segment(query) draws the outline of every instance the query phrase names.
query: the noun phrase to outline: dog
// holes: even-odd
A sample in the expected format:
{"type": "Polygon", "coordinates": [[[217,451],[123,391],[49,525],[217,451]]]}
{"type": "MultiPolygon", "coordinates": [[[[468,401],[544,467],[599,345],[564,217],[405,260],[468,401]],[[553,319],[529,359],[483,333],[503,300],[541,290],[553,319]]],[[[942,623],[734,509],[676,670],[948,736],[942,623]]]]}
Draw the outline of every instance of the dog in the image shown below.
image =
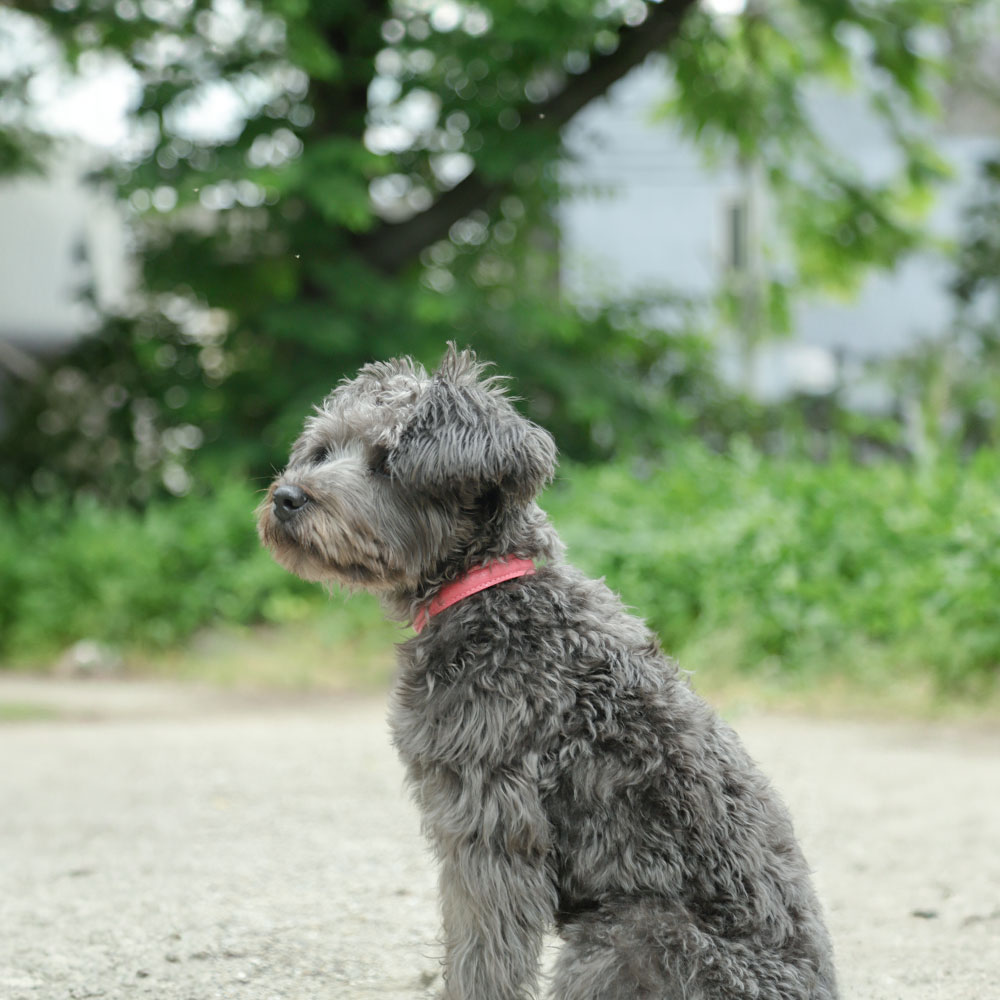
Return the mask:
{"type": "Polygon", "coordinates": [[[694,692],[650,632],[601,581],[590,580],[565,562],[559,537],[534,499],[555,474],[556,448],[548,432],[519,414],[498,379],[469,352],[451,346],[432,375],[409,359],[370,364],[333,390],[293,446],[289,463],[258,509],[259,536],[281,565],[306,579],[373,591],[391,618],[413,625],[417,633],[399,646],[399,668],[390,704],[391,733],[440,867],[445,1000],[515,1000],[536,995],[543,934],[555,928],[563,941],[550,984],[554,1000],[831,1000],[837,996],[831,944],[788,813],[735,735],[694,692]]]}

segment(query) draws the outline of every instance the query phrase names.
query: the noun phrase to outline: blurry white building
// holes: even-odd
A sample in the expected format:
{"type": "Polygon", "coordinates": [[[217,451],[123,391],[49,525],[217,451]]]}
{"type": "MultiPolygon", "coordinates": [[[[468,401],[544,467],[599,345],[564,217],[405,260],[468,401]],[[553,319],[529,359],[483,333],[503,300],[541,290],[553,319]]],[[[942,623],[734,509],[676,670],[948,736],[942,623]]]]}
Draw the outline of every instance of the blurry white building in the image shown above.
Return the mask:
{"type": "MultiPolygon", "coordinates": [[[[653,121],[652,109],[666,98],[664,70],[651,61],[622,80],[606,97],[589,105],[572,123],[565,138],[576,159],[564,175],[577,192],[561,206],[563,282],[568,293],[578,299],[666,285],[689,294],[709,294],[733,268],[749,268],[768,227],[766,196],[760,185],[731,166],[708,167],[698,149],[667,121],[653,121]]],[[[751,387],[760,399],[779,398],[793,391],[828,392],[843,378],[848,401],[878,410],[889,402],[888,387],[860,378],[866,361],[899,353],[919,338],[940,335],[952,314],[946,285],[950,275],[943,257],[928,254],[909,259],[892,273],[871,275],[854,301],[819,300],[796,305],[790,338],[765,340],[749,360],[733,345],[721,349],[723,372],[751,387]]],[[[955,170],[955,180],[942,190],[929,220],[935,235],[957,236],[961,207],[970,193],[981,160],[997,148],[1000,120],[981,106],[969,113],[948,115],[936,138],[937,151],[955,170]]],[[[827,139],[875,179],[891,174],[899,155],[859,96],[824,93],[810,101],[827,139]]]]}
{"type": "Polygon", "coordinates": [[[5,370],[21,375],[32,355],[59,348],[86,332],[92,326],[93,314],[82,293],[91,288],[102,305],[112,305],[124,296],[128,282],[127,234],[121,214],[111,198],[84,182],[84,168],[78,157],[55,161],[46,176],[29,175],[4,179],[0,186],[0,375],[5,370]]]}

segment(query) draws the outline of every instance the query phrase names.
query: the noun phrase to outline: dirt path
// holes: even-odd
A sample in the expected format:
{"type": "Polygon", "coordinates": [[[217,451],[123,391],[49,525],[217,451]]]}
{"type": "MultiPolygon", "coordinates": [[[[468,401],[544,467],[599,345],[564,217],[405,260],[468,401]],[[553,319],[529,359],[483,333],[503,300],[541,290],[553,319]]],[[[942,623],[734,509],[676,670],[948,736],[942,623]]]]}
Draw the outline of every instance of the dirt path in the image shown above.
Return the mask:
{"type": "MultiPolygon", "coordinates": [[[[382,703],[366,699],[266,705],[166,686],[49,684],[0,677],[0,703],[50,703],[71,718],[0,724],[0,1000],[52,1000],[151,997],[161,1000],[358,1000],[432,997],[438,982],[434,876],[385,731],[382,703]]],[[[735,724],[791,805],[835,935],[844,997],[862,1000],[993,1000],[1000,997],[1000,735],[973,730],[906,725],[882,725],[746,716],[735,724]]]]}

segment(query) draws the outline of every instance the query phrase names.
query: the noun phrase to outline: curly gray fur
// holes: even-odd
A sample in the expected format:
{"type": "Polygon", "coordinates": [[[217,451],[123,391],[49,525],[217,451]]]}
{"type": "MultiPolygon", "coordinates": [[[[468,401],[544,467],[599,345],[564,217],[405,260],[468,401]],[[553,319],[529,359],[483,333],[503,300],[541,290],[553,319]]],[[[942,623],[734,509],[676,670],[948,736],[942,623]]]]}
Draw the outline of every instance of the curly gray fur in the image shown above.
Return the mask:
{"type": "Polygon", "coordinates": [[[449,581],[492,559],[515,555],[539,561],[539,571],[470,596],[434,617],[422,632],[399,646],[399,670],[391,706],[391,729],[440,866],[447,1000],[516,1000],[536,995],[541,937],[555,926],[564,941],[551,986],[555,1000],[833,1000],[836,996],[831,946],[787,812],[729,727],[693,692],[652,635],[602,582],[589,580],[562,560],[562,545],[534,498],[554,473],[556,453],[549,433],[517,414],[498,379],[488,379],[472,354],[451,349],[433,376],[408,360],[369,365],[331,393],[293,447],[290,463],[258,510],[260,537],[283,565],[306,578],[367,588],[378,594],[389,615],[406,622],[449,581]]]}

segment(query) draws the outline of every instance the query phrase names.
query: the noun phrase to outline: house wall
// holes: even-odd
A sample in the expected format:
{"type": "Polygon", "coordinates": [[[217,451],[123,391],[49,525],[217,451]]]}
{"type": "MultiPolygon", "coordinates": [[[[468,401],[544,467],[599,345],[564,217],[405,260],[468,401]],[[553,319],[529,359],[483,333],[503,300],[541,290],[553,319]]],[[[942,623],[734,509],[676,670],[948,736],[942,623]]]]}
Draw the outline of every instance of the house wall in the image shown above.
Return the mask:
{"type": "Polygon", "coordinates": [[[43,351],[70,341],[87,330],[92,322],[91,310],[81,299],[81,292],[92,282],[102,305],[120,302],[128,292],[127,233],[113,200],[83,182],[83,164],[72,157],[57,162],[46,176],[26,176],[5,180],[0,187],[0,339],[31,351],[43,351]]]}
{"type": "MultiPolygon", "coordinates": [[[[731,164],[708,165],[700,151],[669,122],[653,122],[652,109],[668,92],[663,67],[652,61],[626,77],[605,98],[584,110],[567,130],[566,141],[575,158],[564,177],[575,191],[561,207],[564,288],[579,300],[665,285],[690,294],[709,294],[725,274],[727,255],[727,212],[747,186],[731,164]]],[[[743,370],[738,350],[721,335],[720,363],[724,375],[745,381],[763,398],[777,398],[794,391],[830,391],[842,372],[856,372],[870,359],[900,354],[922,337],[939,336],[949,323],[948,264],[941,255],[925,254],[909,259],[892,272],[871,275],[853,300],[811,299],[795,306],[792,339],[764,344],[757,353],[750,372],[743,370]]],[[[817,92],[807,98],[830,145],[858,164],[870,180],[890,176],[898,162],[897,153],[878,122],[855,95],[817,92]]],[[[937,149],[954,167],[956,179],[942,190],[929,220],[933,233],[946,238],[957,235],[962,204],[970,194],[980,160],[996,146],[996,138],[968,131],[968,122],[960,130],[940,132],[937,149]]],[[[881,410],[890,400],[892,386],[859,383],[853,388],[856,404],[881,410]]],[[[761,215],[750,238],[765,243],[775,239],[764,191],[757,189],[753,199],[761,215]]]]}

